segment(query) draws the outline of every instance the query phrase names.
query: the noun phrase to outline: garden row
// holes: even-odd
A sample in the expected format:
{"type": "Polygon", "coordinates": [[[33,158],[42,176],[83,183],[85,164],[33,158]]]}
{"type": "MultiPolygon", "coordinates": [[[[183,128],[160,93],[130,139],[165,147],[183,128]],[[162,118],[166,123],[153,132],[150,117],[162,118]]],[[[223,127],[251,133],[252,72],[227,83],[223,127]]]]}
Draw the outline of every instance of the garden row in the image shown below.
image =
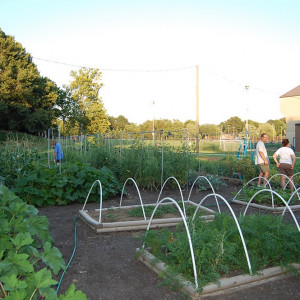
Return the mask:
{"type": "MultiPolygon", "coordinates": [[[[112,149],[105,147],[90,146],[84,154],[76,149],[69,149],[66,158],[63,162],[61,175],[53,160],[49,162],[48,153],[37,147],[35,142],[11,140],[2,144],[0,162],[1,166],[0,177],[0,182],[13,189],[16,194],[29,203],[40,206],[57,204],[61,205],[73,202],[83,202],[89,188],[97,178],[103,183],[103,198],[107,200],[108,196],[119,194],[121,189],[121,184],[129,177],[134,178],[140,188],[154,189],[158,190],[165,179],[171,176],[175,177],[183,188],[189,187],[199,173],[213,175],[210,180],[217,181],[219,176],[231,177],[235,174],[240,174],[245,181],[257,176],[258,171],[248,156],[241,159],[230,156],[214,161],[201,160],[194,154],[189,153],[186,148],[164,147],[163,151],[160,147],[146,145],[142,143],[137,143],[123,150],[121,154],[118,148],[112,149]]],[[[277,173],[276,165],[271,163],[271,175],[277,173]]],[[[96,200],[98,191],[94,190],[91,200],[96,200]]],[[[295,172],[300,171],[300,163],[296,162],[295,172]]]]}

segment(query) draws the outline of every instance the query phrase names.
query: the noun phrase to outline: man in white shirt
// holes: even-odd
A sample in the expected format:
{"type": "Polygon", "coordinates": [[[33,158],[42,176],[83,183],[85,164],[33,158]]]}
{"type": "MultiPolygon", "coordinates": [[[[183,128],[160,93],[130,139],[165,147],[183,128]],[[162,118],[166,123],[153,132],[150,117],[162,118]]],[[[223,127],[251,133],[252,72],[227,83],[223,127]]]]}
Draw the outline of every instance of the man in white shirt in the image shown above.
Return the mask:
{"type": "MultiPolygon", "coordinates": [[[[256,185],[260,186],[262,177],[263,177],[267,180],[270,172],[268,156],[265,144],[267,142],[268,138],[266,133],[263,133],[260,138],[260,140],[257,144],[256,149],[255,164],[259,166],[260,171],[259,175],[258,184],[256,185]]],[[[265,186],[267,182],[265,180],[263,185],[265,186]]]]}

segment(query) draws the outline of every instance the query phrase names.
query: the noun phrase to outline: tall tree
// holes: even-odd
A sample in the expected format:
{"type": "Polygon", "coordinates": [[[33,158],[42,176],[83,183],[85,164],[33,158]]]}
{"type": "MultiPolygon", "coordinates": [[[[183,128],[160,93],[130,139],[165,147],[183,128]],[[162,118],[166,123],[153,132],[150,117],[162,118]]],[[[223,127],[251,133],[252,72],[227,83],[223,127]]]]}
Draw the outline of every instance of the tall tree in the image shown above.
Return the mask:
{"type": "Polygon", "coordinates": [[[111,116],[109,116],[110,128],[112,130],[124,130],[125,126],[129,124],[129,122],[127,118],[122,115],[120,115],[116,118],[111,116]]]}
{"type": "Polygon", "coordinates": [[[240,133],[242,132],[245,125],[244,123],[239,117],[235,116],[230,118],[224,122],[220,123],[221,128],[222,126],[222,131],[225,133],[235,134],[235,135],[240,133]]]}
{"type": "Polygon", "coordinates": [[[282,136],[283,133],[286,128],[286,124],[285,120],[280,119],[278,120],[269,120],[266,122],[274,126],[276,132],[276,136],[282,136]]]}
{"type": "Polygon", "coordinates": [[[110,124],[102,101],[99,95],[99,91],[103,85],[101,82],[101,72],[97,69],[82,68],[77,71],[71,71],[71,76],[73,77],[73,81],[70,83],[69,87],[72,98],[77,102],[81,110],[88,119],[88,123],[82,122],[82,119],[78,119],[80,124],[86,132],[91,134],[99,132],[102,133],[106,132],[109,128],[110,124]]]}
{"type": "Polygon", "coordinates": [[[32,57],[26,51],[21,44],[15,41],[14,37],[7,35],[0,29],[0,128],[7,130],[15,130],[32,133],[42,132],[51,126],[51,122],[54,117],[53,112],[53,108],[58,97],[58,89],[55,83],[45,77],[41,77],[36,66],[32,61],[32,57]]]}
{"type": "Polygon", "coordinates": [[[89,124],[89,121],[81,110],[78,102],[73,99],[69,89],[67,86],[63,86],[63,88],[59,89],[59,94],[54,111],[57,118],[62,121],[62,133],[65,135],[73,135],[78,133],[78,126],[76,123],[80,121],[86,124],[89,124]],[[83,118],[83,120],[80,119],[83,118]]]}
{"type": "Polygon", "coordinates": [[[261,124],[260,124],[258,129],[259,131],[259,137],[262,133],[266,133],[268,136],[269,141],[273,140],[273,139],[276,135],[275,129],[274,126],[268,123],[263,123],[261,124]]]}
{"type": "Polygon", "coordinates": [[[215,137],[219,135],[220,131],[220,127],[218,125],[212,124],[204,124],[199,126],[199,131],[202,138],[206,137],[215,137]]]}

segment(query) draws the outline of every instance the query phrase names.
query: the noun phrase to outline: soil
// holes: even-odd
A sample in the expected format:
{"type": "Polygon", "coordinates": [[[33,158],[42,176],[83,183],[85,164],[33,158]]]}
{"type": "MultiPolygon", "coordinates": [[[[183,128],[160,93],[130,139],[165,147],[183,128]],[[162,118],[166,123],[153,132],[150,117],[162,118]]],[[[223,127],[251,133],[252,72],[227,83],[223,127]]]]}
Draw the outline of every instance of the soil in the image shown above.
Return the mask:
{"type": "MultiPolygon", "coordinates": [[[[83,208],[83,204],[74,204],[70,205],[40,208],[40,214],[48,217],[50,224],[50,231],[54,240],[54,244],[61,252],[67,264],[73,252],[74,246],[74,231],[76,223],[76,251],[73,259],[62,281],[59,293],[64,293],[72,282],[87,295],[87,299],[150,299],[187,299],[187,297],[166,287],[157,287],[161,281],[155,273],[150,270],[135,258],[136,248],[141,247],[141,240],[137,237],[145,231],[106,233],[96,233],[78,217],[78,211],[83,208]]],[[[295,276],[267,283],[240,291],[227,294],[208,297],[214,299],[222,300],[229,299],[300,299],[300,276],[295,276]]],[[[218,193],[228,200],[233,198],[233,192],[237,192],[242,187],[234,183],[229,183],[226,187],[221,187],[218,193]]],[[[134,188],[129,187],[129,196],[124,198],[122,205],[140,204],[138,195],[134,188]]],[[[140,191],[144,203],[156,203],[159,191],[140,191]]],[[[167,196],[177,200],[181,199],[179,191],[165,190],[160,199],[167,196]]],[[[103,207],[119,206],[120,196],[103,201],[103,207]]],[[[197,203],[211,191],[202,191],[197,193],[192,192],[191,200],[197,203]]],[[[85,209],[89,210],[99,208],[99,203],[88,203],[85,209]]],[[[216,209],[214,197],[209,197],[208,204],[212,209],[216,209]]],[[[244,207],[232,203],[233,210],[237,213],[244,207]]],[[[183,191],[184,200],[188,198],[188,191],[183,191]]],[[[222,211],[228,210],[226,205],[219,206],[222,211]]],[[[296,213],[298,222],[300,222],[300,211],[296,213]]],[[[256,212],[260,212],[256,209],[250,209],[256,212]]],[[[59,280],[61,274],[55,279],[59,280]]]]}

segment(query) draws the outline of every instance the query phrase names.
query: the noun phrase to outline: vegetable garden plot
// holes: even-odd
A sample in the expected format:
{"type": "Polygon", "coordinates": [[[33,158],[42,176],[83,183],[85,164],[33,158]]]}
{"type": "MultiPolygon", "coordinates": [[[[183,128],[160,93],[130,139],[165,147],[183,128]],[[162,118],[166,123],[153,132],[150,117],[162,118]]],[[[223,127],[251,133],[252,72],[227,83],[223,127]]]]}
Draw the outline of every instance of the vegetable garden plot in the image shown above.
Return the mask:
{"type": "MultiPolygon", "coordinates": [[[[97,232],[125,231],[132,230],[141,230],[147,228],[151,214],[156,205],[154,204],[148,204],[143,206],[146,216],[146,220],[143,216],[142,206],[136,205],[117,207],[105,208],[101,210],[101,222],[99,222],[99,215],[100,211],[99,209],[93,210],[80,210],[79,213],[80,217],[93,229],[97,232]]],[[[158,217],[152,220],[151,228],[167,227],[179,225],[177,224],[183,219],[171,203],[166,203],[158,209],[158,217]]],[[[213,219],[214,215],[214,211],[204,207],[200,207],[199,217],[208,221],[213,219]]],[[[186,202],[185,207],[187,214],[187,218],[197,208],[197,204],[190,202],[186,202]]]]}
{"type": "Polygon", "coordinates": [[[166,284],[170,284],[178,289],[183,289],[193,297],[199,297],[204,294],[215,293],[225,290],[243,288],[279,278],[288,270],[300,271],[300,256],[299,252],[300,240],[299,225],[297,229],[293,224],[285,224],[282,219],[276,216],[266,215],[261,216],[253,215],[239,217],[239,222],[251,263],[251,265],[247,264],[247,260],[238,230],[233,219],[226,214],[217,214],[212,222],[204,223],[199,218],[188,224],[188,231],[184,230],[185,226],[181,225],[177,226],[175,232],[165,229],[146,231],[143,248],[138,250],[140,255],[139,259],[154,271],[161,274],[165,279],[166,284]],[[193,252],[189,249],[192,244],[193,252]]]}
{"type": "Polygon", "coordinates": [[[102,208],[102,186],[100,181],[96,180],[90,189],[83,207],[79,212],[81,219],[97,232],[125,231],[146,229],[151,219],[151,228],[174,226],[178,224],[183,218],[185,219],[192,215],[197,208],[198,212],[198,216],[207,220],[212,220],[215,212],[212,210],[203,206],[200,206],[191,201],[184,201],[182,193],[178,182],[174,177],[170,177],[165,182],[157,199],[157,203],[144,205],[136,182],[131,178],[129,178],[125,181],[122,192],[119,207],[102,208]],[[168,180],[175,180],[179,188],[181,198],[181,202],[179,202],[183,211],[183,215],[180,214],[178,210],[174,205],[178,205],[177,202],[170,198],[165,198],[159,201],[166,183],[168,180]],[[132,181],[136,188],[139,197],[140,205],[122,206],[122,200],[125,186],[128,181],[132,181]],[[85,210],[86,204],[92,189],[98,183],[100,187],[100,205],[99,209],[93,210],[85,210]],[[157,218],[153,219],[149,218],[154,210],[156,210],[156,214],[157,218]],[[163,201],[164,203],[158,207],[158,205],[163,201]]]}
{"type": "MultiPolygon", "coordinates": [[[[218,283],[211,283],[205,286],[201,292],[197,289],[191,281],[188,281],[180,276],[170,277],[182,292],[183,291],[186,293],[193,299],[203,299],[206,295],[209,296],[228,293],[236,291],[254,286],[283,278],[289,276],[281,267],[273,267],[271,268],[267,268],[263,270],[258,272],[257,275],[240,275],[229,277],[223,277],[218,280],[218,283]]],[[[158,259],[149,252],[147,250],[143,250],[140,254],[138,258],[140,261],[153,271],[160,275],[161,274],[166,274],[168,269],[167,265],[158,259]]],[[[300,264],[293,264],[290,266],[296,269],[296,270],[300,271],[300,264]]],[[[138,254],[141,249],[137,249],[138,254]]]]}
{"type": "MultiPolygon", "coordinates": [[[[265,179],[267,183],[265,187],[258,187],[253,185],[253,182],[259,178],[257,177],[253,178],[245,184],[235,196],[232,200],[233,203],[239,204],[247,206],[246,209],[247,210],[249,206],[257,208],[262,209],[270,210],[276,212],[285,212],[288,208],[294,211],[300,209],[300,188],[292,181],[293,189],[294,190],[278,188],[274,188],[273,180],[281,176],[281,174],[275,174],[268,180],[265,179]]],[[[287,181],[286,188],[289,182],[289,177],[287,181]]],[[[298,173],[293,176],[299,176],[299,173],[298,173]]]]}

